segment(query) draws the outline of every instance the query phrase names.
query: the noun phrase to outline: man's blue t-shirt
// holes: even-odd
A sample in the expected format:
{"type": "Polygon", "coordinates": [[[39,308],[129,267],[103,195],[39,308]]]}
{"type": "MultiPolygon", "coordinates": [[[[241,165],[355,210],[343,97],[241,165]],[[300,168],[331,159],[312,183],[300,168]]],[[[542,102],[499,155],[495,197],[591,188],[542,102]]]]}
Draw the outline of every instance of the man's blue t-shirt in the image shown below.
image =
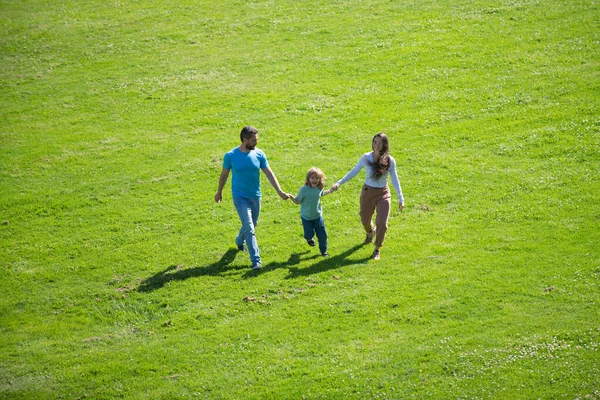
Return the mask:
{"type": "Polygon", "coordinates": [[[267,158],[264,152],[257,148],[246,153],[241,151],[236,147],[224,155],[223,168],[232,171],[232,197],[257,198],[261,198],[260,181],[260,169],[268,168],[267,158]]]}

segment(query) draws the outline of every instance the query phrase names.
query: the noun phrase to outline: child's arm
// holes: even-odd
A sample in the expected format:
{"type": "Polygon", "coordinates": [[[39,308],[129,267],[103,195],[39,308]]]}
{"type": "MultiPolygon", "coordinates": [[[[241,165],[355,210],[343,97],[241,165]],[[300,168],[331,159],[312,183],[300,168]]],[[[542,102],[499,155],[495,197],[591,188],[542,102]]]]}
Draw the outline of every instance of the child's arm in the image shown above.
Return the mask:
{"type": "Polygon", "coordinates": [[[339,185],[335,184],[331,186],[330,189],[323,191],[323,196],[327,195],[336,191],[339,187],[339,185]]]}
{"type": "Polygon", "coordinates": [[[294,196],[290,194],[289,197],[290,200],[294,203],[298,205],[300,204],[300,201],[297,200],[295,196],[294,198],[294,196]]]}

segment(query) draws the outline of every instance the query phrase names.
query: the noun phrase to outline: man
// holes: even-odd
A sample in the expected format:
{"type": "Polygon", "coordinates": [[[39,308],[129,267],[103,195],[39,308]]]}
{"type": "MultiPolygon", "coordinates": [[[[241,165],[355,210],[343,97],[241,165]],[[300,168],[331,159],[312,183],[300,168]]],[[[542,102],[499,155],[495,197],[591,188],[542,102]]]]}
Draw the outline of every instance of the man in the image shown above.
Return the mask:
{"type": "Polygon", "coordinates": [[[238,250],[244,251],[244,242],[248,249],[253,271],[261,269],[261,259],[255,233],[255,229],[259,217],[261,205],[260,170],[264,172],[269,181],[283,200],[287,200],[290,196],[282,191],[276,178],[269,166],[264,152],[256,147],[258,140],[258,130],[251,126],[245,126],[240,133],[241,144],[225,154],[217,192],[214,198],[217,203],[222,202],[222,191],[228,178],[230,171],[233,171],[232,180],[232,194],[234,205],[241,221],[242,226],[235,240],[238,250]]]}

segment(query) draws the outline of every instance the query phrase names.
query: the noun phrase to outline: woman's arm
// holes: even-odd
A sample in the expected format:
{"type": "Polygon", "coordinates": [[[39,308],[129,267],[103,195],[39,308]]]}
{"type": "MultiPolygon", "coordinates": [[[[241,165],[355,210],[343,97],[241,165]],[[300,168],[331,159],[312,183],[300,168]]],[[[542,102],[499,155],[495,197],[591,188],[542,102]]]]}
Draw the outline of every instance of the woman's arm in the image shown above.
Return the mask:
{"type": "Polygon", "coordinates": [[[367,165],[366,156],[367,155],[362,155],[357,164],[341,179],[331,186],[333,191],[337,190],[342,184],[350,180],[358,174],[362,168],[363,168],[367,165]]]}
{"type": "Polygon", "coordinates": [[[402,191],[399,179],[397,173],[396,165],[395,161],[391,156],[390,159],[390,163],[389,172],[392,182],[392,184],[394,187],[398,196],[399,208],[401,211],[404,207],[404,200],[402,191]]]}

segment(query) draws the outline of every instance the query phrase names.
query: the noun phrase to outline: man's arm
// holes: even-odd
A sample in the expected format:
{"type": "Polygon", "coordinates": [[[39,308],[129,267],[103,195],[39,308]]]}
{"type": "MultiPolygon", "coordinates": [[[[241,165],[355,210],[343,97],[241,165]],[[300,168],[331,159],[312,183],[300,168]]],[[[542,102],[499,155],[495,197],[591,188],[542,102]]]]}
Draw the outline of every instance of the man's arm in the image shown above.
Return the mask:
{"type": "Polygon", "coordinates": [[[271,167],[266,167],[268,168],[262,168],[263,173],[264,172],[272,186],[274,187],[278,194],[283,200],[287,200],[289,198],[289,194],[283,192],[279,184],[277,179],[274,174],[270,168],[271,167]]]}
{"type": "Polygon", "coordinates": [[[229,175],[230,171],[230,170],[223,168],[221,174],[219,178],[218,188],[217,192],[214,197],[215,201],[215,202],[220,203],[222,200],[222,191],[225,185],[229,175]]]}

